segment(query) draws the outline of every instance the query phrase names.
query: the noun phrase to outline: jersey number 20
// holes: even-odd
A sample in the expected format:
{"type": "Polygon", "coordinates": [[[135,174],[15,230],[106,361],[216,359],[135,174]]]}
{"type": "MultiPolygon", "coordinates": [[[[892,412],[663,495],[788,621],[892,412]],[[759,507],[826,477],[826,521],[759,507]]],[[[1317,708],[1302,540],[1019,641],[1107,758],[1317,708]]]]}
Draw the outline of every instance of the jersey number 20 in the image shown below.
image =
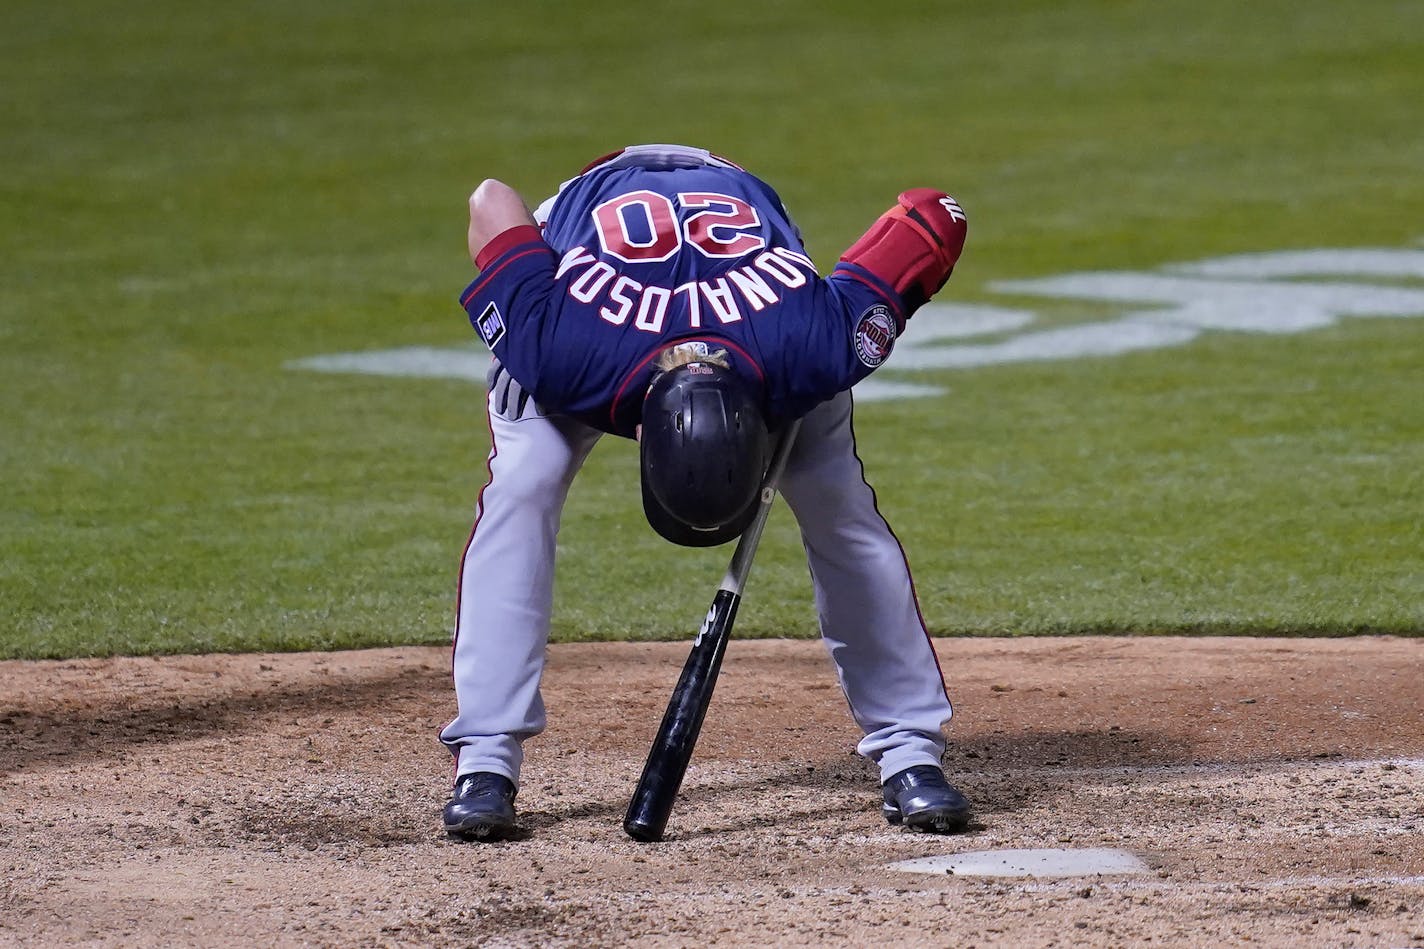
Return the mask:
{"type": "Polygon", "coordinates": [[[670,197],[648,190],[638,190],[623,194],[602,203],[593,210],[594,223],[603,252],[629,263],[664,261],[673,256],[685,242],[710,258],[735,258],[764,248],[767,242],[758,234],[747,231],[759,228],[761,221],[757,209],[740,198],[715,192],[687,192],[676,195],[678,206],[695,211],[679,224],[676,207],[670,197]]]}

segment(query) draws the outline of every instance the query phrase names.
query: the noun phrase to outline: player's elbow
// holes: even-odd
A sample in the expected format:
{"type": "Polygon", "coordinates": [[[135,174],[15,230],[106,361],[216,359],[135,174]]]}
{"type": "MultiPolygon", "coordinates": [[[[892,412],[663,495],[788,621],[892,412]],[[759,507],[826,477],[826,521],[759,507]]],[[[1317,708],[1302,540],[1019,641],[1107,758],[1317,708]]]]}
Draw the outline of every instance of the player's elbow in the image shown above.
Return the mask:
{"type": "Polygon", "coordinates": [[[508,185],[495,179],[485,179],[469,197],[469,217],[468,240],[470,256],[478,264],[478,258],[483,249],[496,237],[507,230],[524,225],[534,225],[534,220],[518,192],[508,185]]]}
{"type": "Polygon", "coordinates": [[[505,229],[527,223],[533,223],[533,219],[521,196],[514,188],[496,179],[485,179],[469,197],[470,222],[493,234],[505,229]]]}

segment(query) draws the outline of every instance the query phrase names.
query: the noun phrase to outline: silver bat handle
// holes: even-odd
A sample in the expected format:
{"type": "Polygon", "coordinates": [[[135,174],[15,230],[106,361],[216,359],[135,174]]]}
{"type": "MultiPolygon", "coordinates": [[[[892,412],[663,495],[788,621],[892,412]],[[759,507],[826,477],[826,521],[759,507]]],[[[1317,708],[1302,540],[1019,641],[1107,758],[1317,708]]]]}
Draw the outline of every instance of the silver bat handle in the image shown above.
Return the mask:
{"type": "Polygon", "coordinates": [[[760,489],[759,506],[752,520],[742,534],[719,589],[740,596],[750,571],[753,556],[759,543],[775,499],[777,487],[785,468],[802,420],[797,418],[787,426],[779,440],[760,489]]]}

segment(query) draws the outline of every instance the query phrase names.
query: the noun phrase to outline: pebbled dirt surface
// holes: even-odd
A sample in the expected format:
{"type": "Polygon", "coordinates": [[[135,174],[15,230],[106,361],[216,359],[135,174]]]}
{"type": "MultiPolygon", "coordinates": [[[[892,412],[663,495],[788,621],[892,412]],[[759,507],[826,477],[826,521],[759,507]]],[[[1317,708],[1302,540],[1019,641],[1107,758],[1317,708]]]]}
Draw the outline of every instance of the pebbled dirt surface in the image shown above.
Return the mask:
{"type": "Polygon", "coordinates": [[[687,648],[686,643],[553,646],[545,684],[551,729],[530,745],[519,801],[524,839],[483,846],[446,840],[438,818],[451,775],[435,732],[454,712],[446,649],[417,648],[338,653],[0,663],[0,944],[34,946],[736,945],[1117,946],[1145,945],[1424,946],[1424,639],[1091,638],[935,640],[957,709],[946,767],[978,807],[970,832],[946,838],[909,834],[883,824],[872,769],[852,753],[857,734],[818,642],[735,640],[666,842],[636,845],[621,834],[621,815],[687,648]],[[910,858],[1007,848],[1124,848],[1152,868],[1135,876],[1026,878],[909,874],[887,866],[910,858]]]}

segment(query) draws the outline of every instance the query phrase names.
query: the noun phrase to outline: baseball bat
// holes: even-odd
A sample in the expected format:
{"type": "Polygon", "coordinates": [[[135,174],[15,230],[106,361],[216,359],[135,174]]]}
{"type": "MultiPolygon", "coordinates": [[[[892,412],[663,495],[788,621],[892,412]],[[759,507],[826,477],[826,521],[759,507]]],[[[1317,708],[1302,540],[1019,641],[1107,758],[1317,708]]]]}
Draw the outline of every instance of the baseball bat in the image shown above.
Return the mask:
{"type": "Polygon", "coordinates": [[[691,757],[713,693],[751,563],[773,504],[777,486],[799,427],[798,419],[782,435],[761,486],[758,510],[737,543],[727,572],[697,635],[678,682],[674,690],[625,815],[623,829],[633,839],[650,843],[661,840],[691,757]]]}

